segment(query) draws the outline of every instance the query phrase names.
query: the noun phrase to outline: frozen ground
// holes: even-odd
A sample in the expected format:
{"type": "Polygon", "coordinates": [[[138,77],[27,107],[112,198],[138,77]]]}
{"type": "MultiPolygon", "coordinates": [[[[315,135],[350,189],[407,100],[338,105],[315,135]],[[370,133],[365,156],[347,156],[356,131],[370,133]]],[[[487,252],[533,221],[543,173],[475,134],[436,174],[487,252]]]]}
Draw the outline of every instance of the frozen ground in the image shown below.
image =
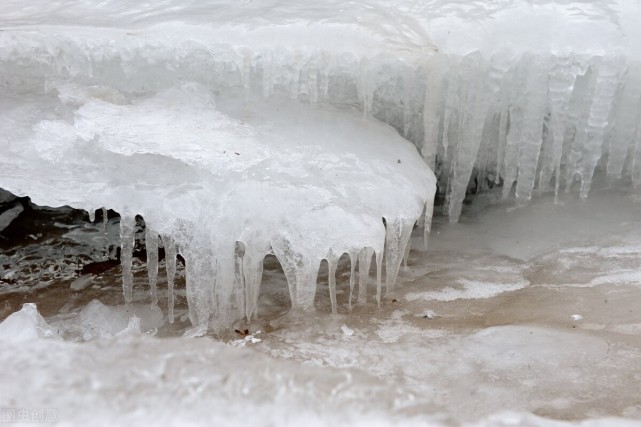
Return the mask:
{"type": "Polygon", "coordinates": [[[377,307],[371,280],[366,304],[347,308],[349,264],[345,258],[338,269],[338,314],[332,315],[328,297],[326,264],[321,269],[315,316],[306,318],[282,314],[289,309],[287,285],[274,257],[267,258],[257,320],[223,336],[195,339],[177,337],[190,326],[186,320],[184,299],[178,298],[176,324],[166,323],[164,276],[158,279],[162,312],[149,308],[144,263],[138,263],[133,305],[122,305],[117,268],[94,276],[81,292],[72,289],[69,281],[30,293],[5,294],[4,317],[24,302],[38,303],[51,330],[33,317],[32,307],[0,323],[1,405],[18,408],[53,408],[61,425],[149,425],[248,425],[495,425],[631,425],[641,419],[641,313],[638,302],[641,298],[641,201],[636,193],[600,189],[586,202],[569,197],[556,206],[551,195],[522,210],[492,200],[493,195],[479,196],[457,224],[449,224],[444,217],[436,217],[429,252],[412,251],[407,268],[401,271],[400,286],[377,307]],[[49,337],[37,339],[25,335],[24,330],[49,337]]]}

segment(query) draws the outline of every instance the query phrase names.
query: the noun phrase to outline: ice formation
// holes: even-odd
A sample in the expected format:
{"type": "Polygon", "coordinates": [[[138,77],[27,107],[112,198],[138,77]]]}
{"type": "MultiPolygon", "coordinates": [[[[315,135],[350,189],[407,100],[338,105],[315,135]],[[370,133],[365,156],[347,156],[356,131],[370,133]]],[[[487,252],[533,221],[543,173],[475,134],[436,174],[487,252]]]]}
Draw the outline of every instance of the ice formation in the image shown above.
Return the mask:
{"type": "Polygon", "coordinates": [[[0,341],[4,344],[12,344],[35,340],[39,338],[49,338],[58,339],[60,338],[57,331],[46,323],[44,319],[39,313],[34,303],[25,303],[21,310],[12,314],[0,323],[0,341]]]}
{"type": "MultiPolygon", "coordinates": [[[[121,257],[125,302],[132,302],[132,257],[137,214],[144,216],[152,304],[157,304],[156,280],[159,239],[173,262],[177,251],[186,259],[188,299],[192,324],[200,327],[228,325],[242,314],[249,320],[255,313],[264,256],[272,250],[282,264],[289,284],[293,309],[313,310],[317,274],[322,258],[335,268],[338,257],[347,252],[355,264],[361,251],[381,259],[387,241],[387,287],[393,287],[411,229],[435,194],[435,179],[412,145],[398,136],[395,130],[371,120],[363,120],[359,112],[333,108],[304,108],[289,100],[239,100],[220,98],[218,108],[209,90],[199,84],[187,83],[150,95],[129,99],[114,90],[58,85],[53,96],[26,99],[21,96],[5,97],[2,125],[13,135],[32,129],[22,138],[9,139],[1,174],[5,187],[49,204],[86,207],[106,205],[120,212],[121,257]]],[[[176,267],[167,262],[170,276],[176,267]]],[[[381,289],[379,261],[378,296],[381,289]]]]}
{"type": "MultiPolygon", "coordinates": [[[[152,258],[158,243],[186,257],[191,322],[206,325],[214,312],[217,324],[229,323],[234,309],[250,319],[255,313],[263,256],[272,250],[284,266],[294,307],[305,310],[313,307],[314,285],[320,259],[326,259],[331,273],[343,252],[367,269],[375,254],[380,299],[384,250],[387,286],[392,288],[414,224],[426,205],[425,232],[429,232],[434,183],[427,165],[435,170],[450,220],[458,220],[467,191],[502,184],[505,198],[515,191],[517,203],[525,205],[535,192],[575,190],[586,198],[597,175],[610,182],[627,181],[641,185],[640,5],[632,1],[567,2],[511,0],[488,2],[401,0],[392,5],[376,0],[348,3],[332,0],[313,5],[272,1],[242,3],[218,0],[195,3],[171,1],[132,8],[121,0],[81,4],[32,0],[28,4],[0,4],[1,127],[0,186],[44,204],[67,204],[90,211],[105,206],[120,211],[125,299],[131,301],[130,257],[135,214],[144,216],[152,258]],[[400,136],[370,118],[387,123],[421,150],[423,164],[400,136]],[[336,104],[358,106],[365,120],[336,104]]],[[[364,302],[366,275],[352,268],[351,291],[358,284],[357,299],[364,302]]],[[[149,279],[154,302],[157,267],[152,262],[149,279]]]]}

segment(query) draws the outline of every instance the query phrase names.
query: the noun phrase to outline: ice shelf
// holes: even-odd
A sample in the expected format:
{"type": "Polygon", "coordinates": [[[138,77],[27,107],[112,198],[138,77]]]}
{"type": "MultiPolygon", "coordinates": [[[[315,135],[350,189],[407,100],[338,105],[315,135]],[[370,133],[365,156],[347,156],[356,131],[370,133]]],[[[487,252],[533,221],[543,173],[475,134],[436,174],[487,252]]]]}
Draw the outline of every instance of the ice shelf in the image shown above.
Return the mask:
{"type": "MultiPolygon", "coordinates": [[[[393,288],[411,229],[435,196],[435,178],[414,147],[390,127],[372,119],[364,119],[356,108],[311,107],[287,99],[251,100],[219,97],[218,106],[210,90],[199,84],[187,83],[148,96],[129,96],[111,89],[60,84],[50,96],[4,96],[2,104],[2,126],[7,132],[6,149],[0,156],[2,185],[17,194],[28,194],[37,202],[52,205],[67,205],[91,211],[105,205],[119,212],[124,301],[133,302],[132,256],[137,215],[144,217],[152,304],[157,302],[158,244],[164,245],[166,255],[179,253],[186,259],[187,293],[191,321],[195,326],[221,328],[243,316],[250,320],[255,316],[264,256],[273,252],[284,267],[294,311],[313,311],[317,273],[323,258],[334,266],[340,256],[347,252],[355,266],[359,257],[376,255],[379,261],[386,250],[386,289],[393,288]]],[[[382,294],[381,263],[378,263],[378,297],[382,294]]],[[[169,276],[176,267],[167,261],[169,276]]],[[[432,218],[428,208],[427,223],[432,218]]]]}

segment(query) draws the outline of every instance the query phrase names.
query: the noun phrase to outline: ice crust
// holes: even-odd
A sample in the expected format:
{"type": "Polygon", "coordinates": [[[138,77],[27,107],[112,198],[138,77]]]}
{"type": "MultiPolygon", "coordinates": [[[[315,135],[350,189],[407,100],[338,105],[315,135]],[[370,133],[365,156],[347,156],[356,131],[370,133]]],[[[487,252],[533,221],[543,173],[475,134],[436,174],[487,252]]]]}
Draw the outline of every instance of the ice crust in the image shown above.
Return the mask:
{"type": "MultiPolygon", "coordinates": [[[[105,205],[122,213],[124,299],[131,301],[130,249],[134,215],[144,216],[153,255],[157,235],[169,253],[178,252],[187,259],[188,293],[192,323],[220,325],[229,323],[237,311],[250,320],[255,313],[263,256],[272,250],[284,266],[294,309],[311,310],[319,261],[326,258],[332,271],[343,252],[367,267],[375,254],[380,299],[384,251],[387,288],[392,288],[414,224],[426,205],[425,235],[429,231],[435,180],[407,143],[389,128],[373,122],[372,117],[389,124],[420,149],[424,162],[435,171],[450,221],[458,220],[466,193],[502,184],[504,198],[514,193],[518,204],[526,204],[535,193],[575,191],[587,198],[595,178],[641,185],[641,60],[641,6],[632,1],[567,2],[506,0],[490,2],[400,0],[392,5],[376,0],[348,3],[330,0],[314,5],[276,0],[244,3],[224,1],[150,3],[133,7],[119,0],[85,3],[32,1],[0,4],[0,63],[1,187],[46,205],[67,204],[92,211],[105,205]],[[358,113],[337,104],[358,106],[358,113]]],[[[150,277],[153,301],[156,269],[152,262],[150,277]]],[[[359,285],[358,301],[365,301],[359,285]]]]}

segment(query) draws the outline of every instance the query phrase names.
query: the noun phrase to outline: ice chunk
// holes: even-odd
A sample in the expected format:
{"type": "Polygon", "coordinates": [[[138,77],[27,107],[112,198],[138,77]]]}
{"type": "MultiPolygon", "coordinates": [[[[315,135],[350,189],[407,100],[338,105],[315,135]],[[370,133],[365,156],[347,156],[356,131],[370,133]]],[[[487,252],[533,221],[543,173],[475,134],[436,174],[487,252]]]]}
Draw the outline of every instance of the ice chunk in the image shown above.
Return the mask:
{"type": "Polygon", "coordinates": [[[341,330],[346,337],[348,337],[354,335],[354,330],[348,327],[348,326],[344,324],[341,326],[341,330]]]}
{"type": "Polygon", "coordinates": [[[129,319],[126,327],[122,330],[117,333],[116,332],[116,336],[123,337],[121,336],[141,335],[141,319],[134,314],[129,319]]]}
{"type": "Polygon", "coordinates": [[[58,332],[53,328],[47,324],[43,317],[39,313],[35,304],[31,303],[24,303],[21,310],[12,314],[0,323],[0,342],[11,343],[19,343],[34,340],[40,338],[59,338],[58,332]]]}
{"type": "Polygon", "coordinates": [[[132,304],[125,306],[107,306],[97,300],[93,300],[74,317],[54,323],[66,336],[77,336],[84,340],[89,340],[104,337],[110,337],[145,332],[156,329],[163,325],[162,313],[147,306],[132,304]]]}

